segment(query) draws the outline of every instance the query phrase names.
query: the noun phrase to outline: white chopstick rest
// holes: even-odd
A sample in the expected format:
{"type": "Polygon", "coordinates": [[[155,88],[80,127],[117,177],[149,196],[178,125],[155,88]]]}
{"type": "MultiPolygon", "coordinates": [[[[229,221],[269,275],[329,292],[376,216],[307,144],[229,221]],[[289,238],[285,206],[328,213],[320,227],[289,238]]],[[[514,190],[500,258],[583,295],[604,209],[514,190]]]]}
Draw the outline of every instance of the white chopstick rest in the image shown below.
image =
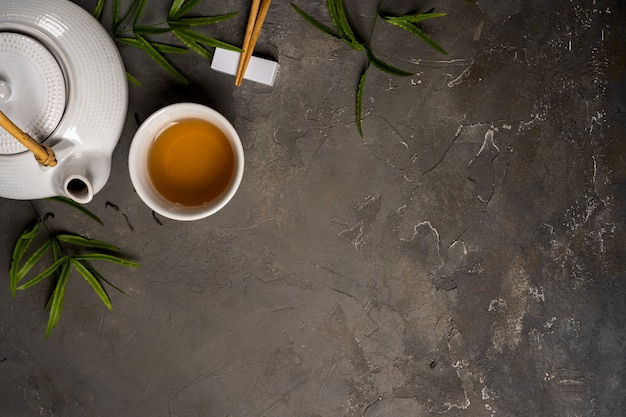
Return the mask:
{"type": "MultiPolygon", "coordinates": [[[[279,66],[277,62],[253,56],[252,56],[244,75],[244,79],[270,86],[274,85],[279,66]]],[[[235,76],[237,72],[241,53],[220,48],[216,48],[214,54],[211,66],[213,70],[235,76]]]]}

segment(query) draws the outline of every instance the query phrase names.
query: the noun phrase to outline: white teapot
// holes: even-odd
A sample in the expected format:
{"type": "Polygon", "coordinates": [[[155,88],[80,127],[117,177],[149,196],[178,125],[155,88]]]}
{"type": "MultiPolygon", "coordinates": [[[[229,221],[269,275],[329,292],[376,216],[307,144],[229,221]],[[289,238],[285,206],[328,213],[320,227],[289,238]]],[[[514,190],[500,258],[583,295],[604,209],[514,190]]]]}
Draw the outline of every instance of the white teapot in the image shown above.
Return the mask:
{"type": "Polygon", "coordinates": [[[36,199],[54,196],[66,196],[80,203],[87,203],[105,186],[110,174],[112,153],[118,142],[126,117],[128,98],[127,81],[121,57],[111,38],[97,20],[79,6],[66,0],[0,0],[0,110],[18,127],[36,140],[52,149],[57,159],[57,166],[42,166],[28,150],[7,131],[0,127],[0,197],[15,199],[36,199]]]}

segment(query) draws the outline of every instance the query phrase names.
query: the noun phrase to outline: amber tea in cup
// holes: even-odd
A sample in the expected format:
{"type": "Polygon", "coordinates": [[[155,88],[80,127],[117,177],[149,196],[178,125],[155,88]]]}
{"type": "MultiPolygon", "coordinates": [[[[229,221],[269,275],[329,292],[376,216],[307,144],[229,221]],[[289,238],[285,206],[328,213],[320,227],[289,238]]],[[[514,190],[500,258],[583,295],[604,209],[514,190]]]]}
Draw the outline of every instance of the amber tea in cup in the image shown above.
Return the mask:
{"type": "Polygon", "coordinates": [[[211,108],[193,103],[179,103],[165,107],[151,115],[140,127],[134,136],[129,153],[129,170],[132,183],[141,199],[157,213],[176,220],[196,220],[213,214],[222,208],[232,199],[240,184],[243,174],[244,158],[242,144],[236,131],[226,118],[211,108]]]}
{"type": "Polygon", "coordinates": [[[147,169],[149,177],[156,191],[169,201],[186,206],[195,206],[205,204],[216,198],[226,190],[234,174],[235,158],[232,147],[228,139],[221,129],[209,122],[201,119],[183,119],[168,126],[157,136],[148,153],[147,169]]]}

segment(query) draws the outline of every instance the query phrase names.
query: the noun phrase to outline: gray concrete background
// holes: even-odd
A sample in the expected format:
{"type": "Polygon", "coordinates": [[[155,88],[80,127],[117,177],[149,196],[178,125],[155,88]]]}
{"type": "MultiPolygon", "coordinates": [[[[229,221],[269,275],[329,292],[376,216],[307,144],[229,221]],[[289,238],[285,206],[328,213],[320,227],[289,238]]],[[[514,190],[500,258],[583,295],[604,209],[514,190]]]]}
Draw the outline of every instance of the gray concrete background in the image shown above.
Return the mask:
{"type": "MultiPolygon", "coordinates": [[[[53,202],[34,202],[39,211],[55,213],[49,225],[120,245],[125,255],[143,264],[138,270],[99,264],[100,271],[130,296],[109,291],[115,309],[109,312],[80,276],[71,275],[62,319],[46,341],[48,287],[43,285],[11,297],[6,284],[0,294],[0,416],[300,416],[315,417],[338,416],[622,416],[626,407],[625,239],[626,183],[625,143],[626,5],[621,1],[383,1],[382,11],[398,13],[424,11],[433,6],[449,15],[422,25],[450,54],[442,56],[412,36],[375,18],[377,1],[344,1],[362,38],[374,27],[371,46],[380,57],[417,75],[403,79],[370,69],[363,98],[364,138],[359,138],[354,121],[355,88],[366,57],[309,26],[282,0],[274,0],[255,53],[277,60],[281,68],[274,88],[248,83],[235,89],[232,77],[215,73],[197,54],[172,58],[192,82],[184,87],[140,52],[121,46],[128,71],[144,82],[142,87],[130,86],[129,116],[114,156],[111,180],[87,207],[105,220],[104,227],[53,202]],[[243,184],[233,201],[216,216],[187,224],[154,216],[133,191],[127,168],[128,147],[138,124],[161,106],[180,101],[202,102],[223,112],[240,132],[247,156],[243,184]]],[[[6,272],[14,242],[33,215],[30,203],[1,199],[0,264],[6,272]]],[[[239,11],[239,16],[204,32],[235,44],[242,41],[250,1],[202,2],[199,15],[239,11]]],[[[323,0],[295,2],[323,22],[330,22],[323,0]]],[[[145,19],[162,16],[170,2],[150,2],[145,19]]],[[[92,11],[95,0],[76,2],[92,11]]]]}

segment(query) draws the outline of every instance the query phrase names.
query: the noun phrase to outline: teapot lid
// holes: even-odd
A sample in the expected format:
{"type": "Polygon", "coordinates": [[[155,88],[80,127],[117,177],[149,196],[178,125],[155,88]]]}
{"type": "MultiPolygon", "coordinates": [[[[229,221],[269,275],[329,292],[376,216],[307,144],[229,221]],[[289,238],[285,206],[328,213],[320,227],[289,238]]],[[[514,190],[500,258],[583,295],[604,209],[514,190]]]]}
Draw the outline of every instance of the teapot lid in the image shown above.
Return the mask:
{"type": "MultiPolygon", "coordinates": [[[[62,119],[66,105],[66,86],[64,74],[57,60],[51,52],[34,38],[22,34],[10,32],[0,32],[0,110],[6,114],[15,124],[37,141],[42,142],[52,134],[62,119]]],[[[13,154],[24,152],[26,148],[1,127],[0,129],[0,155],[13,154]]]]}

